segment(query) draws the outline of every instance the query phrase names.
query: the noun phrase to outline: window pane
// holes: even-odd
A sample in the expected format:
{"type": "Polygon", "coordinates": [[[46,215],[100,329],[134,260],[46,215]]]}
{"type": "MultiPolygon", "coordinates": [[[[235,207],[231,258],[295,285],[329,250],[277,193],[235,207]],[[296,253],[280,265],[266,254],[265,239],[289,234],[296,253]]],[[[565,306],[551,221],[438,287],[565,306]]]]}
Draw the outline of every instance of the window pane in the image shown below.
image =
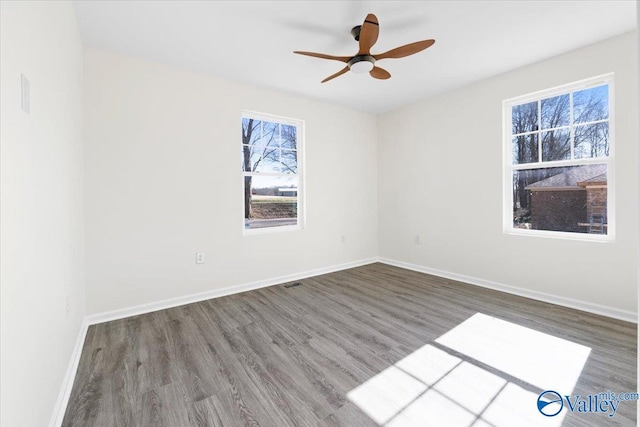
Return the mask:
{"type": "Polygon", "coordinates": [[[250,119],[242,117],[242,143],[244,144],[248,144],[249,140],[247,139],[247,135],[248,129],[250,125],[250,119]]]}
{"type": "Polygon", "coordinates": [[[559,129],[555,130],[542,132],[542,161],[553,161],[570,159],[571,155],[570,137],[570,133],[569,129],[559,129]]]}
{"type": "Polygon", "coordinates": [[[281,127],[281,138],[282,148],[284,149],[297,150],[297,130],[295,126],[287,125],[282,124],[281,127]]]}
{"type": "Polygon", "coordinates": [[[574,154],[575,158],[586,158],[605,157],[609,155],[609,126],[608,122],[578,126],[575,127],[575,140],[574,154]]]}
{"type": "Polygon", "coordinates": [[[261,122],[258,120],[243,118],[242,121],[242,145],[254,145],[260,140],[261,136],[261,122]]]}
{"type": "Polygon", "coordinates": [[[298,176],[286,177],[252,176],[254,177],[245,177],[245,228],[250,229],[297,225],[298,176]]]}
{"type": "Polygon", "coordinates": [[[287,150],[281,150],[281,159],[282,173],[291,174],[297,174],[297,151],[287,150]]]}
{"type": "Polygon", "coordinates": [[[513,172],[513,227],[518,228],[596,234],[607,234],[607,164],[588,165],[554,168],[544,168],[513,172]]]}
{"type": "Polygon", "coordinates": [[[537,101],[525,104],[517,105],[512,107],[512,134],[517,134],[534,131],[538,130],[538,112],[537,101]]]}
{"type": "Polygon", "coordinates": [[[262,172],[262,167],[263,162],[262,156],[263,148],[249,145],[242,145],[242,170],[246,172],[262,172]]]}
{"type": "Polygon", "coordinates": [[[259,142],[260,145],[272,147],[277,147],[279,142],[279,124],[265,121],[262,121],[262,133],[261,138],[259,142]]]}
{"type": "Polygon", "coordinates": [[[279,149],[270,147],[265,147],[263,150],[263,164],[262,173],[281,173],[280,156],[279,149]]]}
{"type": "Polygon", "coordinates": [[[543,99],[541,102],[541,123],[542,129],[547,129],[560,127],[569,125],[570,107],[569,94],[558,96],[551,98],[543,99]]]}
{"type": "Polygon", "coordinates": [[[573,94],[574,110],[574,123],[582,123],[606,119],[609,117],[609,112],[608,85],[601,86],[578,91],[573,94]]]}
{"type": "Polygon", "coordinates": [[[533,134],[523,135],[512,138],[512,142],[513,164],[520,164],[538,162],[538,133],[533,134]]]}

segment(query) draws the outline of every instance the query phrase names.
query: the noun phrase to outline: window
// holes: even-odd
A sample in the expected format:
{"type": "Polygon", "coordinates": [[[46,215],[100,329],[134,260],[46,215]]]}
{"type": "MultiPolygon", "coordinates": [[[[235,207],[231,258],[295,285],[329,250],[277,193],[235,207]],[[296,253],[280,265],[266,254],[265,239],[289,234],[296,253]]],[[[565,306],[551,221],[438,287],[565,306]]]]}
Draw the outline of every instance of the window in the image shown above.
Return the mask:
{"type": "Polygon", "coordinates": [[[613,91],[613,74],[590,79],[545,91],[504,101],[503,110],[505,118],[504,159],[505,166],[504,181],[504,231],[510,233],[573,237],[601,240],[612,239],[614,229],[612,204],[613,186],[613,105],[611,98],[613,91]]]}
{"type": "Polygon", "coordinates": [[[302,187],[301,154],[302,122],[294,120],[254,113],[244,113],[242,117],[242,165],[244,208],[244,217],[243,226],[246,233],[269,230],[286,230],[302,228],[302,187]]]}

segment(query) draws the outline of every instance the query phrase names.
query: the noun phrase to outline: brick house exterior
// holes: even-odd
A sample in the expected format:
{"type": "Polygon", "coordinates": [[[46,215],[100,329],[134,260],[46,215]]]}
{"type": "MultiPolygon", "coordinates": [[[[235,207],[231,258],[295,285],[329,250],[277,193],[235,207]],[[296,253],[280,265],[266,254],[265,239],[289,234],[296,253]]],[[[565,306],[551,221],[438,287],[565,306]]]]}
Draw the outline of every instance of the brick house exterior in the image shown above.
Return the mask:
{"type": "Polygon", "coordinates": [[[606,165],[587,165],[573,168],[565,172],[537,182],[526,187],[531,193],[530,203],[531,215],[531,229],[587,233],[594,230],[590,225],[591,217],[599,219],[598,215],[602,215],[605,229],[606,222],[607,186],[606,165]]]}
{"type": "Polygon", "coordinates": [[[587,201],[586,190],[532,190],[530,202],[531,216],[532,220],[531,229],[537,229],[554,231],[585,232],[578,224],[585,223],[587,219],[586,212],[586,207],[587,201]]]}

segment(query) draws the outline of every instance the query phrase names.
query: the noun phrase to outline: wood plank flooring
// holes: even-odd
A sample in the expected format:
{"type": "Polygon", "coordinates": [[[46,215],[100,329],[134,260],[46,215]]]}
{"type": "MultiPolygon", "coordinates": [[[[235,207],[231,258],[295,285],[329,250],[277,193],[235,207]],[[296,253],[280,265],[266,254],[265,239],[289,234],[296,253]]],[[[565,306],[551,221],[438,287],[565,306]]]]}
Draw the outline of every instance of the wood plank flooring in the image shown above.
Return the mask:
{"type": "MultiPolygon", "coordinates": [[[[195,426],[332,426],[421,425],[513,426],[513,419],[499,414],[506,409],[500,400],[516,394],[489,395],[482,409],[471,410],[463,398],[441,391],[445,389],[414,376],[407,379],[422,388],[405,402],[399,398],[412,387],[392,384],[381,393],[400,387],[388,402],[376,390],[371,379],[407,374],[395,368],[401,360],[425,348],[483,372],[514,389],[535,396],[524,408],[536,412],[531,425],[542,425],[552,419],[538,414],[534,402],[541,389],[434,341],[478,312],[592,348],[573,393],[583,396],[609,390],[636,392],[637,325],[380,264],[371,265],[302,280],[300,286],[286,288],[281,285],[91,326],[88,331],[63,426],[195,426]],[[355,389],[367,392],[370,384],[373,393],[364,405],[353,398],[355,389]],[[389,417],[375,421],[377,414],[397,400],[398,409],[389,417]],[[445,402],[440,413],[429,406],[431,402],[445,402]],[[365,405],[382,399],[374,409],[365,405]]],[[[636,402],[622,402],[613,418],[600,414],[566,413],[562,426],[636,426],[636,402]]],[[[454,368],[435,380],[442,385],[454,381],[454,368]]],[[[458,384],[462,393],[474,385],[471,379],[458,384]]],[[[433,361],[425,360],[420,368],[428,372],[433,361]]]]}

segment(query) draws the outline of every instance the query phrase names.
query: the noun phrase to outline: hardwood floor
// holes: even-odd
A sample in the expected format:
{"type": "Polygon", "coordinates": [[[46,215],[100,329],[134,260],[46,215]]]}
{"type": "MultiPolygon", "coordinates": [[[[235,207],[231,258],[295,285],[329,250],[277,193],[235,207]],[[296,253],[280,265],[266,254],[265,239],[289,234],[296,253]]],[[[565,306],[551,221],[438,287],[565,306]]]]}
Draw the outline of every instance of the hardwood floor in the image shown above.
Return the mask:
{"type": "MultiPolygon", "coordinates": [[[[519,325],[515,331],[538,331],[591,349],[572,394],[584,396],[605,391],[636,392],[636,325],[381,264],[371,265],[302,280],[300,286],[286,288],[280,285],[101,324],[89,327],[63,426],[293,426],[458,425],[493,426],[553,425],[582,426],[636,426],[636,402],[621,402],[614,417],[603,414],[566,413],[561,425],[559,417],[544,417],[536,410],[536,400],[542,388],[501,366],[444,345],[437,339],[479,313],[519,325]]],[[[543,349],[553,365],[553,349],[543,349]]]]}

